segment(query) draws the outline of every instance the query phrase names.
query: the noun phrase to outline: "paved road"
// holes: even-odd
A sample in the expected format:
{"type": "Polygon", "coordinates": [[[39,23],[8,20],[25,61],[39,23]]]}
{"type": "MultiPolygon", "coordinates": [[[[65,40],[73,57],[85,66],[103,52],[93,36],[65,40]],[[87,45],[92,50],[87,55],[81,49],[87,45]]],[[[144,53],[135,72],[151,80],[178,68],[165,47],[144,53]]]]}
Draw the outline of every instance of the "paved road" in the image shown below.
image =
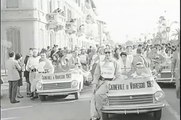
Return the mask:
{"type": "MultiPolygon", "coordinates": [[[[47,101],[43,102],[42,102],[38,99],[37,99],[33,101],[29,99],[29,98],[25,96],[25,84],[22,89],[22,93],[25,97],[21,99],[20,98],[21,102],[17,104],[10,104],[9,101],[7,93],[8,89],[7,90],[8,86],[3,84],[2,88],[2,92],[3,94],[1,100],[1,107],[2,114],[1,119],[4,120],[89,120],[89,113],[90,109],[89,104],[89,100],[91,96],[91,88],[89,87],[85,87],[84,91],[83,91],[79,100],[74,100],[74,96],[70,96],[65,99],[61,99],[56,97],[49,97],[47,101]]],[[[175,88],[163,88],[164,91],[166,95],[166,99],[168,103],[168,106],[163,109],[162,116],[161,120],[180,120],[180,114],[179,101],[176,97],[175,92],[175,88]]],[[[111,116],[111,120],[154,120],[151,115],[152,114],[143,114],[141,115],[133,114],[131,115],[115,115],[111,116]]]]}

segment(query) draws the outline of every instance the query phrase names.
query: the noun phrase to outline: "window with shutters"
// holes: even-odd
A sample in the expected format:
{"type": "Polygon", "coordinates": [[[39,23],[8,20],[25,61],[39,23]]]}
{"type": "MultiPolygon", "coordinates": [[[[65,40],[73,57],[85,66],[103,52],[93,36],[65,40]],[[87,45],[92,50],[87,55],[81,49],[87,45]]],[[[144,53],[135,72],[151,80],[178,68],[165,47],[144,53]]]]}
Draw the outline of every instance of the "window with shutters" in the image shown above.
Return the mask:
{"type": "Polygon", "coordinates": [[[58,8],[61,8],[61,2],[59,1],[57,1],[58,8]]]}
{"type": "Polygon", "coordinates": [[[42,29],[40,29],[39,33],[40,37],[39,35],[39,39],[41,42],[39,43],[43,43],[41,45],[42,48],[45,47],[44,34],[44,30],[42,29]]]}
{"type": "Polygon", "coordinates": [[[7,41],[11,43],[12,45],[10,49],[11,50],[12,50],[16,53],[20,53],[21,51],[21,44],[20,33],[20,29],[15,27],[13,28],[11,28],[7,29],[6,33],[7,39],[7,41]]]}
{"type": "Polygon", "coordinates": [[[19,6],[19,0],[6,0],[6,8],[18,8],[19,6]]]}
{"type": "Polygon", "coordinates": [[[78,0],[78,5],[80,8],[80,0],[78,0]]]}
{"type": "Polygon", "coordinates": [[[66,7],[64,5],[64,15],[66,18],[66,7]]]}
{"type": "Polygon", "coordinates": [[[40,0],[40,9],[43,10],[43,0],[40,0]]]}
{"type": "Polygon", "coordinates": [[[52,0],[50,0],[50,5],[49,3],[50,9],[50,14],[53,10],[52,5],[52,0]]]}
{"type": "Polygon", "coordinates": [[[53,31],[51,31],[50,34],[50,47],[53,47],[55,43],[55,35],[53,31]]]}
{"type": "Polygon", "coordinates": [[[71,10],[68,9],[67,12],[67,20],[70,21],[72,16],[72,14],[71,10]]]}

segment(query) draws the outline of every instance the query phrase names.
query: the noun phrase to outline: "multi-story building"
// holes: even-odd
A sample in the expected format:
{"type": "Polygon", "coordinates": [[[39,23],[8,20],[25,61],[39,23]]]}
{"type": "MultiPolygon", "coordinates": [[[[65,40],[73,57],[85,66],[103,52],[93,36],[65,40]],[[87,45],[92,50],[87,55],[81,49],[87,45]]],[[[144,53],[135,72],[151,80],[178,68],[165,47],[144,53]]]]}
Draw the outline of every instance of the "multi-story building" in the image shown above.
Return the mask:
{"type": "Polygon", "coordinates": [[[111,40],[111,38],[110,34],[108,30],[106,30],[106,25],[107,25],[105,21],[99,19],[98,21],[97,19],[98,29],[98,39],[97,39],[100,45],[113,44],[111,40]]]}
{"type": "Polygon", "coordinates": [[[16,53],[19,52],[24,56],[27,54],[29,48],[36,48],[40,49],[45,48],[48,46],[52,46],[55,44],[62,48],[63,47],[68,47],[69,49],[73,49],[75,45],[78,45],[77,36],[77,31],[80,25],[85,24],[86,18],[90,13],[92,17],[94,15],[92,11],[94,11],[92,7],[94,4],[92,0],[1,0],[1,39],[2,43],[1,50],[1,55],[4,57],[1,57],[1,68],[5,68],[4,64],[7,57],[7,50],[14,50],[16,53]],[[91,7],[87,11],[87,6],[91,7]],[[73,18],[73,23],[72,21],[73,18]]]}

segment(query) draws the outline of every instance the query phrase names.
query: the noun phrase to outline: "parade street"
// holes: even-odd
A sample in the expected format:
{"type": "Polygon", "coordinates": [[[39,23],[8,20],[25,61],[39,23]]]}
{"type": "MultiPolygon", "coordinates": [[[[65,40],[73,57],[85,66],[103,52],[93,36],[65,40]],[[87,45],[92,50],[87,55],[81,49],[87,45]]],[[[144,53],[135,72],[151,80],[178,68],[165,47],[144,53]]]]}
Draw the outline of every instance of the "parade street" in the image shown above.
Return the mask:
{"type": "MultiPolygon", "coordinates": [[[[10,104],[8,97],[8,85],[9,84],[5,83],[2,85],[1,108],[1,120],[89,120],[90,118],[90,109],[91,87],[84,86],[84,88],[79,99],[78,100],[74,100],[74,96],[70,96],[64,99],[61,99],[57,97],[49,97],[46,101],[42,102],[38,99],[32,100],[25,95],[25,85],[23,85],[22,90],[22,95],[24,95],[24,98],[19,99],[21,103],[15,104],[10,104]]],[[[163,109],[162,114],[161,120],[180,120],[180,114],[179,101],[176,97],[175,92],[175,88],[164,85],[162,88],[166,95],[166,101],[168,105],[163,109]]],[[[149,114],[143,114],[139,115],[133,114],[130,114],[126,115],[112,115],[110,116],[111,120],[153,120],[153,117],[149,114]]]]}

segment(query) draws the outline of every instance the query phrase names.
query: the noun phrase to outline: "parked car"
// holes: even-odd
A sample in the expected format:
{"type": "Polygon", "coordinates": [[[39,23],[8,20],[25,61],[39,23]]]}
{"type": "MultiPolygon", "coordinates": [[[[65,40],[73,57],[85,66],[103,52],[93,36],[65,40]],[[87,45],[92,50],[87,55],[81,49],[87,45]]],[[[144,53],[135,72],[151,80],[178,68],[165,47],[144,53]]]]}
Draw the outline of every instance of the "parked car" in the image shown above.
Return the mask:
{"type": "Polygon", "coordinates": [[[102,114],[103,120],[109,120],[109,114],[127,114],[134,113],[138,114],[152,112],[154,117],[154,120],[159,120],[161,119],[162,109],[166,104],[165,99],[165,95],[164,93],[155,80],[154,77],[139,77],[137,78],[131,78],[123,80],[110,81],[108,85],[109,92],[107,94],[107,104],[103,106],[102,110],[102,114]]]}
{"type": "Polygon", "coordinates": [[[49,74],[43,74],[39,75],[39,81],[36,86],[37,92],[40,99],[42,101],[46,100],[46,97],[49,96],[61,96],[63,98],[67,97],[67,96],[72,94],[75,95],[75,99],[79,99],[80,93],[82,91],[83,87],[83,76],[80,71],[72,70],[68,72],[57,73],[49,74]]]}

